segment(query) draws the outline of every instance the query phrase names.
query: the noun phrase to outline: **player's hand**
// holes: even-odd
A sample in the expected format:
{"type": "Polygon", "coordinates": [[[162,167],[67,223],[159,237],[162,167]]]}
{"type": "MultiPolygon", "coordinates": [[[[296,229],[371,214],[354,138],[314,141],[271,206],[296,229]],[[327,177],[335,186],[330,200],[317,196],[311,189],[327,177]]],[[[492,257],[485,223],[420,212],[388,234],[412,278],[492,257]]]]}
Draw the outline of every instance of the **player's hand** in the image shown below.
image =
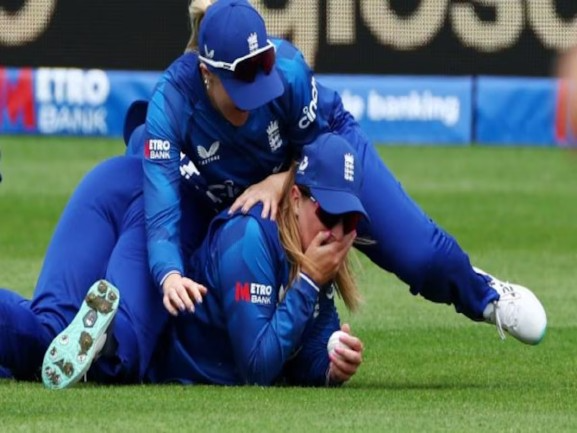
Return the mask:
{"type": "Polygon", "coordinates": [[[329,379],[330,383],[342,383],[347,381],[355,374],[362,363],[363,344],[361,340],[350,333],[350,326],[347,324],[343,324],[340,329],[347,334],[340,337],[340,341],[346,346],[339,346],[335,347],[334,352],[329,355],[330,360],[329,369],[329,379]]]}
{"type": "Polygon", "coordinates": [[[330,231],[322,231],[317,234],[305,252],[305,256],[310,259],[310,263],[304,263],[301,270],[310,277],[317,285],[322,286],[333,280],[352,246],[356,237],[356,232],[354,230],[338,239],[335,238],[330,231]]]}
{"type": "Polygon", "coordinates": [[[234,202],[230,208],[229,213],[233,213],[238,210],[245,214],[256,204],[260,201],[263,205],[261,216],[264,218],[269,218],[275,221],[278,210],[278,207],[281,199],[283,187],[288,176],[288,171],[279,173],[270,175],[262,181],[251,186],[244,191],[234,202]]]}
{"type": "Polygon", "coordinates": [[[206,287],[176,273],[168,276],[163,283],[163,303],[168,312],[175,317],[178,313],[186,311],[195,312],[195,303],[199,304],[202,303],[202,298],[207,292],[206,287]]]}

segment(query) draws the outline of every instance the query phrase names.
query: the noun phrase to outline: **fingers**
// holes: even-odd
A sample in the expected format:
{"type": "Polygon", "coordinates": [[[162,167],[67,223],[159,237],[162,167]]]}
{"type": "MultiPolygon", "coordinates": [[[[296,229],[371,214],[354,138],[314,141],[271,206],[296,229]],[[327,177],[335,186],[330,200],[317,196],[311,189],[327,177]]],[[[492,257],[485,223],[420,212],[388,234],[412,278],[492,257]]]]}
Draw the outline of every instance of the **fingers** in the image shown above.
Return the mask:
{"type": "Polygon", "coordinates": [[[331,234],[330,231],[322,231],[318,232],[311,242],[310,246],[309,244],[309,250],[311,247],[316,248],[320,247],[330,238],[331,234]]]}
{"type": "Polygon", "coordinates": [[[311,260],[314,265],[309,266],[303,265],[303,272],[307,273],[316,283],[321,285],[333,279],[341,266],[348,252],[352,246],[354,239],[356,235],[351,233],[339,239],[335,239],[330,231],[320,231],[313,239],[304,254],[311,260]]]}
{"type": "Polygon", "coordinates": [[[202,298],[207,292],[206,287],[188,278],[184,278],[180,277],[180,279],[172,278],[169,284],[165,284],[163,300],[163,304],[167,310],[171,315],[175,316],[180,312],[188,311],[194,314],[195,310],[194,302],[198,304],[202,303],[202,298]]]}
{"type": "Polygon", "coordinates": [[[229,210],[229,215],[239,210],[244,214],[245,214],[254,206],[260,202],[262,203],[263,207],[261,214],[262,218],[270,218],[274,220],[276,217],[278,207],[278,203],[269,196],[263,192],[253,191],[249,188],[240,196],[233,203],[229,210]]]}
{"type": "Polygon", "coordinates": [[[349,380],[357,371],[362,362],[362,352],[357,352],[357,351],[341,347],[337,347],[329,356],[331,362],[330,365],[330,369],[331,379],[342,382],[349,380]]]}
{"type": "Polygon", "coordinates": [[[284,183],[288,176],[288,171],[270,175],[262,181],[247,188],[233,203],[229,210],[229,215],[239,210],[243,213],[247,213],[253,206],[260,202],[263,204],[263,209],[261,214],[263,218],[276,219],[279,204],[282,194],[284,183]]]}
{"type": "Polygon", "coordinates": [[[342,335],[339,339],[342,345],[337,345],[332,353],[329,354],[330,362],[330,366],[329,373],[331,380],[339,382],[344,382],[348,380],[355,374],[362,363],[363,359],[362,355],[364,348],[361,340],[357,337],[350,335],[350,326],[344,323],[340,329],[348,335],[342,335]]]}
{"type": "Polygon", "coordinates": [[[273,200],[270,204],[270,218],[272,221],[276,221],[276,219],[278,212],[278,202],[273,200]]]}
{"type": "Polygon", "coordinates": [[[178,314],[178,309],[174,307],[172,303],[168,294],[163,295],[163,304],[166,310],[173,316],[177,316],[178,314]]]}
{"type": "Polygon", "coordinates": [[[247,191],[249,190],[245,190],[240,196],[236,198],[232,205],[230,207],[228,213],[232,214],[243,207],[245,205],[247,198],[247,191]]]}
{"type": "Polygon", "coordinates": [[[341,331],[346,332],[344,333],[350,334],[351,332],[350,325],[347,323],[345,323],[341,325],[341,331]]]}

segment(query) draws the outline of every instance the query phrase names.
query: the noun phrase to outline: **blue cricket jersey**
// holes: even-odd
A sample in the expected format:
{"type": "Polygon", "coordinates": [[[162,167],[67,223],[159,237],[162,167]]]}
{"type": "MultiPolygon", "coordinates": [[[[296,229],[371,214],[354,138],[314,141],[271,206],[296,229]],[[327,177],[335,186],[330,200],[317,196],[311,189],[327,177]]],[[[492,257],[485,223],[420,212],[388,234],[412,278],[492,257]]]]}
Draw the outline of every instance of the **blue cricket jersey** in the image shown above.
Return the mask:
{"type": "Polygon", "coordinates": [[[211,223],[208,235],[190,262],[192,277],[207,287],[208,293],[194,314],[181,314],[172,321],[156,352],[157,356],[150,368],[148,378],[153,382],[205,383],[229,385],[255,384],[270,385],[281,381],[301,385],[325,385],[329,362],[326,346],[330,335],[339,328],[339,320],[334,301],[335,292],[332,286],[320,289],[303,274],[289,286],[289,267],[287,257],[280,241],[276,223],[259,217],[263,206],[256,206],[246,215],[237,213],[230,216],[224,211],[211,223]]]}
{"type": "Polygon", "coordinates": [[[196,53],[188,53],[181,56],[163,73],[149,104],[146,124],[147,138],[144,149],[144,193],[150,267],[156,282],[160,283],[169,271],[184,272],[179,241],[179,222],[181,217],[179,184],[182,170],[185,177],[193,175],[203,183],[202,187],[219,209],[229,205],[247,187],[262,180],[271,174],[287,169],[291,160],[297,157],[303,145],[313,140],[319,133],[342,128],[355,120],[343,109],[339,94],[318,84],[301,54],[293,45],[283,40],[274,40],[277,50],[276,67],[286,88],[284,94],[264,106],[252,111],[246,123],[239,127],[233,126],[213,108],[204,88],[196,53]],[[190,160],[181,166],[181,152],[190,160]]]}

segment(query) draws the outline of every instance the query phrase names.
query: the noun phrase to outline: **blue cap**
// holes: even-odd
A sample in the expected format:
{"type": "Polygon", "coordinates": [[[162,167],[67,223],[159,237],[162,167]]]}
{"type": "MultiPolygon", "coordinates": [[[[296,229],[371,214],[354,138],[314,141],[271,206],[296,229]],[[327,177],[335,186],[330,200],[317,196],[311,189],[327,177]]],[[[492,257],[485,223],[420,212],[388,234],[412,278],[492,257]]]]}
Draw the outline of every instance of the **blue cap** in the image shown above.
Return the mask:
{"type": "Polygon", "coordinates": [[[359,198],[362,182],[362,169],[360,161],[356,152],[345,139],[333,133],[321,134],[313,143],[303,146],[303,153],[299,161],[295,179],[296,184],[308,187],[312,195],[316,199],[323,210],[331,214],[342,214],[352,212],[358,212],[369,218],[359,198]]]}
{"type": "Polygon", "coordinates": [[[129,141],[135,129],[146,122],[146,118],[148,105],[148,101],[142,100],[135,100],[129,107],[126,113],[124,123],[123,131],[123,135],[124,141],[127,146],[129,145],[129,141]]]}
{"type": "MultiPolygon", "coordinates": [[[[218,0],[208,8],[201,22],[199,32],[199,55],[214,61],[232,63],[237,59],[248,55],[256,50],[266,47],[268,43],[268,36],[263,18],[247,0],[218,0]]],[[[284,87],[280,77],[274,66],[267,76],[262,69],[258,72],[253,82],[247,82],[234,78],[232,72],[219,68],[213,67],[207,64],[210,71],[217,74],[221,80],[225,89],[232,100],[239,109],[250,110],[260,107],[283,94],[284,87]]]]}

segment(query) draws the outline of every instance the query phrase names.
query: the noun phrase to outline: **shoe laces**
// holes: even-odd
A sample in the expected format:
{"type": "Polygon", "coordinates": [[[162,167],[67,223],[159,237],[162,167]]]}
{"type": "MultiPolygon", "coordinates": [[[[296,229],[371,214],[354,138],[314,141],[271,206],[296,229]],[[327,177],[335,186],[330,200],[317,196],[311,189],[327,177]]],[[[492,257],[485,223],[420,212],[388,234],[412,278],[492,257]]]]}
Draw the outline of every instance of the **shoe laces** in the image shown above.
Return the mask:
{"type": "MultiPolygon", "coordinates": [[[[506,291],[508,292],[501,293],[501,298],[498,300],[493,302],[494,308],[495,325],[502,341],[506,338],[505,330],[510,330],[516,328],[518,321],[518,307],[515,301],[515,296],[510,294],[515,292],[506,291]]],[[[508,286],[508,283],[504,283],[503,286],[508,286]]]]}

